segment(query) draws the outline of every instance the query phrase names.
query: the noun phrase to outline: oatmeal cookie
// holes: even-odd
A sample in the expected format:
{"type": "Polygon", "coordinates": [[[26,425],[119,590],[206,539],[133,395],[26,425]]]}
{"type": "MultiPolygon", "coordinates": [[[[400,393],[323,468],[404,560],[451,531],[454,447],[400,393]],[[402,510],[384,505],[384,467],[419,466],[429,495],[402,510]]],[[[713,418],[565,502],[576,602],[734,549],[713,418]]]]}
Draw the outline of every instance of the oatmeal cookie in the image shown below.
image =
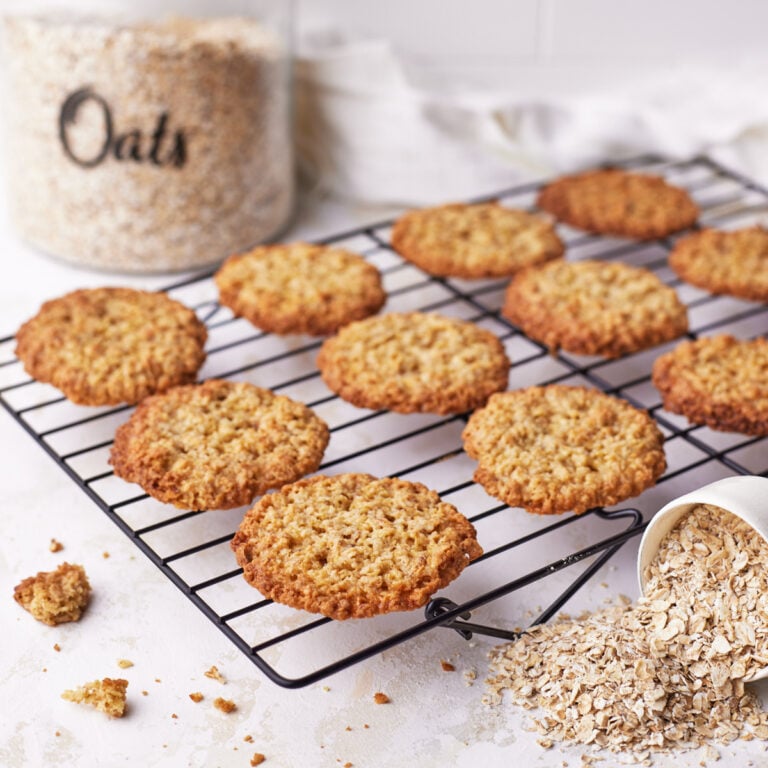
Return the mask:
{"type": "Polygon", "coordinates": [[[667,411],[683,415],[692,423],[704,425],[716,430],[730,431],[759,436],[768,436],[768,340],[760,337],[750,341],[737,339],[727,333],[717,336],[682,342],[674,349],[656,359],[652,371],[652,382],[661,394],[663,406],[667,411]]]}
{"type": "Polygon", "coordinates": [[[433,594],[456,578],[469,562],[482,554],[473,525],[451,505],[423,485],[394,478],[380,479],[367,474],[345,474],[333,477],[317,476],[296,482],[260,499],[244,518],[231,544],[246,580],[268,598],[287,605],[337,619],[362,618],[395,611],[412,610],[425,604],[433,594]]]}
{"type": "Polygon", "coordinates": [[[360,256],[340,248],[299,242],[290,244],[264,245],[228,258],[215,275],[221,303],[262,330],[279,334],[294,334],[303,333],[317,336],[331,334],[347,323],[375,314],[385,303],[386,297],[378,270],[360,256]]]}
{"type": "Polygon", "coordinates": [[[78,290],[44,303],[36,316],[21,326],[16,336],[16,354],[29,374],[38,381],[52,384],[74,403],[85,405],[109,405],[138,402],[146,396],[194,380],[205,359],[204,345],[208,334],[205,327],[192,310],[164,294],[118,287],[104,287],[78,290]]]}
{"type": "Polygon", "coordinates": [[[600,355],[613,358],[651,347],[681,336],[688,330],[687,310],[674,290],[664,284],[649,270],[620,263],[585,260],[577,262],[560,261],[523,270],[514,277],[507,289],[502,314],[522,329],[525,334],[555,350],[561,348],[572,353],[600,355]]]}
{"type": "Polygon", "coordinates": [[[564,248],[551,223],[540,216],[502,206],[497,203],[467,204],[458,203],[410,211],[396,221],[391,238],[393,248],[406,259],[432,275],[465,278],[498,277],[510,276],[522,267],[562,257],[564,248]]]}
{"type": "Polygon", "coordinates": [[[427,313],[412,312],[386,314],[349,324],[323,343],[317,361],[324,381],[331,390],[358,407],[377,409],[383,408],[402,413],[427,412],[442,414],[463,412],[482,405],[492,393],[507,388],[510,362],[499,339],[492,333],[471,323],[427,313]]]}
{"type": "Polygon", "coordinates": [[[91,588],[83,566],[64,562],[53,572],[39,572],[34,576],[23,579],[14,589],[14,599],[36,619],[50,626],[68,622],[79,621],[90,599],[91,588]]]}
{"type": "Polygon", "coordinates": [[[768,298],[768,229],[758,226],[731,231],[720,231],[712,229],[705,229],[687,236],[678,241],[669,256],[669,264],[682,280],[715,294],[726,294],[749,300],[767,302],[768,298]]]}
{"type": "Polygon", "coordinates": [[[253,385],[213,379],[200,384],[180,386],[146,399],[139,405],[129,420],[118,428],[110,458],[116,475],[128,481],[137,483],[154,498],[184,509],[224,509],[248,504],[258,495],[317,470],[329,439],[328,426],[305,405],[253,385]]]}
{"type": "Polygon", "coordinates": [[[589,171],[556,179],[542,188],[537,199],[537,205],[563,222],[591,233],[619,236],[640,240],[649,240],[662,237],[691,226],[697,220],[699,209],[686,191],[667,182],[660,176],[629,172],[619,169],[605,169],[589,171]]]}
{"type": "Polygon", "coordinates": [[[666,468],[662,434],[651,417],[623,400],[589,388],[560,385],[532,387],[493,395],[486,406],[472,414],[462,435],[466,453],[480,463],[473,477],[490,494],[513,506],[518,506],[536,514],[582,513],[591,508],[610,505],[638,495],[653,484],[666,468]]]}

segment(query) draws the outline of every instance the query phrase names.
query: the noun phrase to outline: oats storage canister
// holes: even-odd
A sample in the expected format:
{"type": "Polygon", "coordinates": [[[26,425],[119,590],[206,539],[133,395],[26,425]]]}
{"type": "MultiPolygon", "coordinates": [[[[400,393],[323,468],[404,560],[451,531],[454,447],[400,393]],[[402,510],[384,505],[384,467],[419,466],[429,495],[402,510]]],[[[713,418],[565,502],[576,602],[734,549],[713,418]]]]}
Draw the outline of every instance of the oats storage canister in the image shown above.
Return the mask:
{"type": "Polygon", "coordinates": [[[37,14],[26,1],[3,17],[3,49],[7,76],[8,180],[12,222],[25,240],[45,251],[78,264],[118,271],[169,271],[212,264],[237,251],[275,236],[286,224],[293,206],[294,180],[290,95],[291,3],[287,0],[212,0],[203,3],[189,0],[147,2],[74,1],[37,14]]]}

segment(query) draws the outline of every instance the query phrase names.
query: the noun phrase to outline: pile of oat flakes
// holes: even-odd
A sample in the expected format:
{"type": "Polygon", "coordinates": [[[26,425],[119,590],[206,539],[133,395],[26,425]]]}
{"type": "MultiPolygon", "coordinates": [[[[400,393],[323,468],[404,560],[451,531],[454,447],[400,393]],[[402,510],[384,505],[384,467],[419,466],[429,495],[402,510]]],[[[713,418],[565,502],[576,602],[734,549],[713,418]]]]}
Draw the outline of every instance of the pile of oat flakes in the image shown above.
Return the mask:
{"type": "Polygon", "coordinates": [[[503,692],[525,709],[540,709],[534,722],[542,737],[539,743],[546,747],[558,742],[576,742],[611,751],[631,753],[637,762],[649,764],[658,752],[706,747],[709,757],[718,757],[712,743],[727,744],[738,738],[768,740],[768,716],[753,693],[745,690],[744,680],[768,664],[768,546],[752,528],[731,513],[708,504],[695,506],[663,540],[658,552],[645,574],[645,595],[634,604],[625,598],[620,604],[594,614],[531,629],[516,642],[496,649],[491,655],[488,702],[499,703],[503,692]]]}

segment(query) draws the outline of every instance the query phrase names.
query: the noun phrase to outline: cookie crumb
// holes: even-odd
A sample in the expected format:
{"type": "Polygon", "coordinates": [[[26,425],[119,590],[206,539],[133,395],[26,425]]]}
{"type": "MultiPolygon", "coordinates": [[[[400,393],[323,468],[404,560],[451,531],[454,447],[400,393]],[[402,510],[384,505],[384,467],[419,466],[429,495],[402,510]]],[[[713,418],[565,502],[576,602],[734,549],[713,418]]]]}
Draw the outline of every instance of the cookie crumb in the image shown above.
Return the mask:
{"type": "Polygon", "coordinates": [[[226,680],[221,674],[216,666],[212,665],[203,675],[209,678],[213,679],[225,685],[226,680]]]}
{"type": "Polygon", "coordinates": [[[265,762],[266,758],[264,754],[257,752],[255,752],[250,761],[250,766],[257,766],[265,762]]]}
{"type": "Polygon", "coordinates": [[[199,692],[194,692],[189,694],[189,697],[193,702],[198,703],[204,699],[203,693],[199,692]]]}
{"type": "Polygon", "coordinates": [[[385,693],[381,692],[376,692],[373,697],[375,704],[385,704],[390,703],[390,699],[385,693]]]}
{"type": "Polygon", "coordinates": [[[447,672],[451,672],[455,671],[455,666],[451,663],[446,660],[441,660],[440,664],[443,671],[447,672]]]}
{"type": "Polygon", "coordinates": [[[237,707],[234,701],[225,699],[222,697],[217,697],[213,703],[216,708],[225,713],[228,714],[236,710],[237,707]]]}
{"type": "Polygon", "coordinates": [[[57,652],[60,652],[61,650],[60,644],[56,643],[53,646],[53,650],[57,652]]]}
{"type": "Polygon", "coordinates": [[[249,743],[253,743],[254,739],[253,739],[252,735],[248,734],[243,738],[243,741],[249,743]]]}
{"type": "Polygon", "coordinates": [[[61,736],[61,732],[57,730],[54,735],[57,737],[61,736]]]}
{"type": "Polygon", "coordinates": [[[104,551],[102,554],[102,556],[104,559],[108,559],[110,557],[110,553],[108,551],[104,551]]]}
{"type": "Polygon", "coordinates": [[[91,588],[84,569],[81,565],[75,565],[64,562],[53,572],[38,572],[35,576],[24,579],[14,589],[14,599],[36,619],[50,626],[73,621],[79,621],[90,599],[91,588]]]}
{"type": "Polygon", "coordinates": [[[64,549],[63,544],[54,538],[51,538],[49,546],[49,551],[53,553],[59,552],[64,549]]]}
{"type": "Polygon", "coordinates": [[[178,715],[176,713],[172,713],[171,716],[172,719],[178,719],[178,715]]]}
{"type": "Polygon", "coordinates": [[[149,695],[147,690],[142,690],[141,693],[143,696],[147,696],[149,695]]]}
{"type": "Polygon", "coordinates": [[[86,704],[95,708],[111,717],[123,717],[126,709],[126,692],[128,680],[105,678],[90,682],[78,688],[64,691],[61,695],[63,699],[77,703],[86,704]]]}
{"type": "Polygon", "coordinates": [[[119,659],[117,662],[118,666],[123,669],[132,667],[134,665],[133,662],[127,659],[119,659]]]}

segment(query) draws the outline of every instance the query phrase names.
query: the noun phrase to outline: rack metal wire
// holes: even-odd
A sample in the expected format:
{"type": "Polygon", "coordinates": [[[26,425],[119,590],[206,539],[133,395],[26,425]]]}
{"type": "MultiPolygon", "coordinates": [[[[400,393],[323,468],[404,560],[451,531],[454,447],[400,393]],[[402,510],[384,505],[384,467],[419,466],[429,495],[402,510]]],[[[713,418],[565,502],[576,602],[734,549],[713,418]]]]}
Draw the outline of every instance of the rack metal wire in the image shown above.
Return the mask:
{"type": "MultiPolygon", "coordinates": [[[[260,332],[219,305],[210,272],[167,286],[167,293],[194,308],[209,330],[208,357],[200,378],[221,377],[250,381],[308,403],[330,425],[332,437],[320,472],[365,471],[423,482],[459,508],[474,524],[485,553],[421,613],[394,614],[361,621],[334,622],[266,601],[243,581],[228,544],[245,510],[179,512],[148,497],[139,488],[114,477],[107,462],[115,427],[129,417],[130,408],[91,408],[72,405],[52,387],[30,380],[13,353],[14,337],[0,339],[0,403],[55,462],[135,544],[269,679],[281,686],[295,688],[310,684],[438,627],[451,627],[468,639],[475,631],[500,637],[515,637],[514,628],[548,620],[629,540],[644,529],[643,519],[671,498],[706,482],[734,474],[768,474],[768,439],[711,431],[664,411],[649,378],[653,358],[674,344],[613,360],[562,353],[553,355],[499,315],[506,280],[469,281],[431,277],[401,259],[389,246],[389,221],[323,239],[361,254],[382,271],[389,298],[384,311],[430,310],[476,322],[499,335],[513,361],[510,387],[559,382],[592,386],[649,410],[665,434],[668,470],[655,486],[634,500],[636,509],[591,510],[582,516],[537,517],[499,503],[472,481],[473,463],[462,451],[460,435],[467,416],[405,415],[355,408],[336,397],[324,385],[313,362],[321,341],[301,336],[278,337],[260,332]],[[533,614],[527,609],[546,600],[547,606],[533,614]],[[468,621],[473,611],[482,616],[484,624],[468,621]]],[[[682,283],[667,267],[667,254],[675,238],[643,243],[588,235],[559,225],[570,258],[617,260],[651,269],[666,283],[674,286],[688,308],[692,338],[724,331],[748,339],[768,331],[768,305],[710,294],[682,283]]],[[[702,209],[699,225],[732,228],[768,221],[768,190],[704,157],[674,163],[657,157],[642,157],[620,164],[628,168],[661,174],[689,190],[702,209]]],[[[529,183],[485,197],[514,207],[532,208],[540,183],[529,183]]]]}

